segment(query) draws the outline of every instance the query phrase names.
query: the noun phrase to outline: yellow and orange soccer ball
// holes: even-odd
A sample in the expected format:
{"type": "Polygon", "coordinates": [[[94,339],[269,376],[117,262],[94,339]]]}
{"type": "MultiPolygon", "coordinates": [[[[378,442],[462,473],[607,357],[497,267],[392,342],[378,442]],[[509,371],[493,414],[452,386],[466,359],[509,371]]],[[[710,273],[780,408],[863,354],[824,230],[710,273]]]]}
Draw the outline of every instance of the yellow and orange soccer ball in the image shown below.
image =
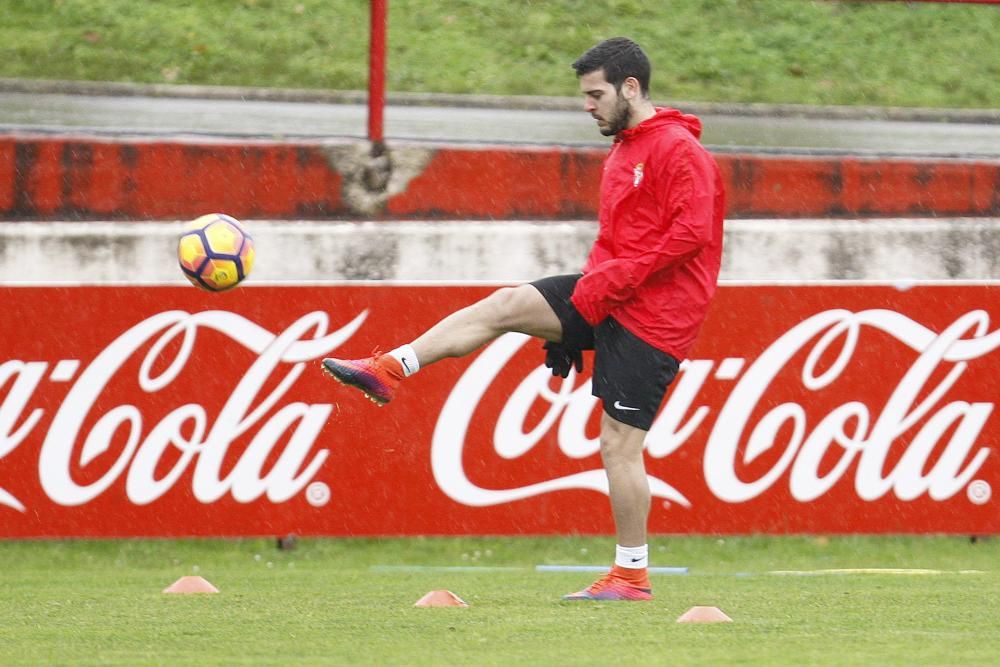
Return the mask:
{"type": "Polygon", "coordinates": [[[184,274],[193,285],[214,292],[226,291],[239,285],[251,272],[255,257],[254,243],[251,236],[239,221],[220,212],[199,217],[188,224],[178,241],[178,262],[184,274]]]}

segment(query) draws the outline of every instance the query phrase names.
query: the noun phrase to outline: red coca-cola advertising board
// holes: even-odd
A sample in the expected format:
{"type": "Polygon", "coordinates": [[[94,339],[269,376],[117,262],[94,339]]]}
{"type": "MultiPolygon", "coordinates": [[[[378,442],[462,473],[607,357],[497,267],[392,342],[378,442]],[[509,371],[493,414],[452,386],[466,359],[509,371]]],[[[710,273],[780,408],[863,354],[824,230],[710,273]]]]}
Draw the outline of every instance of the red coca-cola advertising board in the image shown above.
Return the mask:
{"type": "MultiPolygon", "coordinates": [[[[446,314],[491,292],[493,286],[350,284],[305,286],[249,286],[218,296],[187,287],[56,286],[0,287],[5,310],[0,338],[0,537],[488,534],[611,533],[613,529],[598,449],[599,404],[590,394],[589,368],[564,380],[545,370],[539,340],[506,334],[468,358],[442,360],[407,380],[395,400],[382,409],[322,374],[317,363],[325,356],[362,356],[409,341],[446,314]]],[[[653,533],[999,533],[1000,513],[992,491],[1000,482],[1000,422],[994,410],[1000,387],[1000,286],[987,284],[892,286],[828,284],[820,285],[723,285],[691,357],[683,366],[647,438],[646,464],[653,497],[650,524],[653,533]]]]}

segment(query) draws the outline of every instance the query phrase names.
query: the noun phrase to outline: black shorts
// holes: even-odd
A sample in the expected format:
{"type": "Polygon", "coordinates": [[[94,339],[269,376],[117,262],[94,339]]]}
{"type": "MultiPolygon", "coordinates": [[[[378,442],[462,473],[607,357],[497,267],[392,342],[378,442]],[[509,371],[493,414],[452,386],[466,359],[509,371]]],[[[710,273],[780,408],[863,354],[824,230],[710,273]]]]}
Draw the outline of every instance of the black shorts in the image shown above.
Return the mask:
{"type": "Polygon", "coordinates": [[[585,350],[596,350],[592,378],[592,394],[602,399],[604,411],[611,417],[625,424],[648,431],[651,426],[668,387],[676,375],[679,365],[678,360],[640,339],[610,316],[592,328],[583,318],[569,299],[581,274],[546,277],[531,283],[545,298],[562,324],[564,345],[585,350]]]}

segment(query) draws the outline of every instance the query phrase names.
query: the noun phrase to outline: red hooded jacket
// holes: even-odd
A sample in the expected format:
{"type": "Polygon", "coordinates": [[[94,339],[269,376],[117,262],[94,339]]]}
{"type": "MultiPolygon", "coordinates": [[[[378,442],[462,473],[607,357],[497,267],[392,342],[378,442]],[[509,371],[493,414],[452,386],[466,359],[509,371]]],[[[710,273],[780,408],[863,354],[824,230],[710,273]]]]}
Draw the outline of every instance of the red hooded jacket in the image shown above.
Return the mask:
{"type": "Polygon", "coordinates": [[[655,116],[618,134],[605,161],[600,194],[599,232],[571,300],[591,326],[611,316],[640,339],[682,361],[694,343],[716,289],[721,260],[725,203],[723,185],[717,163],[700,143],[701,123],[697,117],[666,108],[658,108],[655,116]]]}

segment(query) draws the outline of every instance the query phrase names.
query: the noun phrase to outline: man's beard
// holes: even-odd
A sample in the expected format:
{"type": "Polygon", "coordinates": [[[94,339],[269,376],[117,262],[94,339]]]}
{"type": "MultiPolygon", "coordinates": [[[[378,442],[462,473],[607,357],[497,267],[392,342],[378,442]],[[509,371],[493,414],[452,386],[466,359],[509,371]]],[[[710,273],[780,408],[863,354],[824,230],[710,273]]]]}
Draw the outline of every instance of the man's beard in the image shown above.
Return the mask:
{"type": "Polygon", "coordinates": [[[606,120],[608,124],[606,128],[600,130],[601,134],[605,136],[613,136],[617,134],[628,127],[632,114],[632,109],[627,100],[620,96],[615,104],[611,114],[606,120]]]}

